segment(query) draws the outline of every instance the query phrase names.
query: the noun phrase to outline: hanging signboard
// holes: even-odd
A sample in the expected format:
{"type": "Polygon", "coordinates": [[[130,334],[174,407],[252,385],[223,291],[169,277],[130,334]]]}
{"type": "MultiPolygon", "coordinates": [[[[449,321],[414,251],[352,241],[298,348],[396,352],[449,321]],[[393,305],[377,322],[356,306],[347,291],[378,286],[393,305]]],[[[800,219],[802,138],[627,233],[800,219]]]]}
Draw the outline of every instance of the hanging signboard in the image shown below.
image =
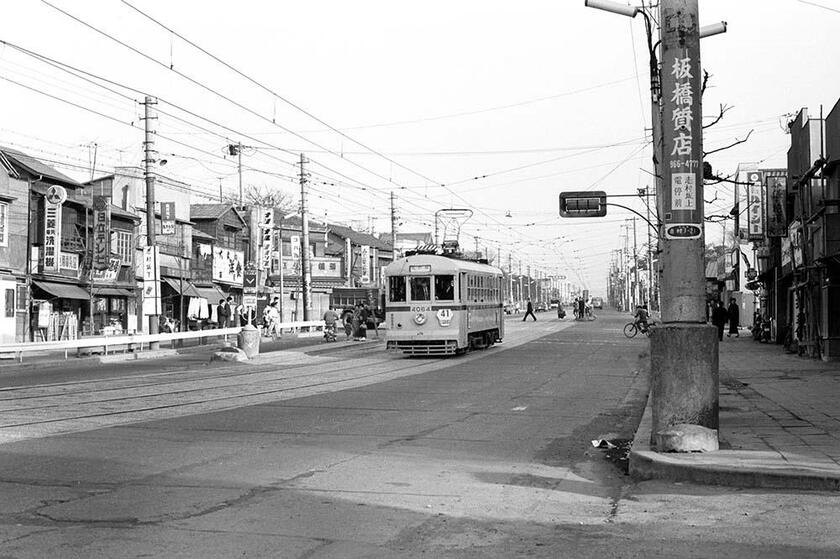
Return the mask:
{"type": "Polygon", "coordinates": [[[273,244],[274,224],[274,208],[261,208],[257,211],[260,218],[259,225],[260,241],[259,252],[258,267],[263,270],[271,270],[271,265],[273,244]]]}
{"type": "Polygon", "coordinates": [[[699,56],[699,38],[697,28],[696,13],[663,10],[662,79],[663,112],[662,117],[663,162],[662,166],[663,184],[663,236],[668,239],[700,239],[703,233],[702,180],[702,116],[700,112],[700,81],[702,74],[699,56]]]}
{"type": "Polygon", "coordinates": [[[61,242],[61,229],[62,205],[67,198],[66,190],[62,187],[57,185],[53,185],[48,188],[45,198],[44,238],[43,261],[43,268],[45,272],[58,272],[60,264],[59,257],[61,242]]]}
{"type": "Polygon", "coordinates": [[[292,260],[292,266],[294,273],[299,275],[302,269],[301,262],[301,250],[300,237],[296,235],[290,237],[290,244],[292,260]]]}
{"type": "Polygon", "coordinates": [[[243,283],[244,263],[244,255],[243,251],[225,248],[215,247],[213,254],[213,280],[236,285],[241,287],[243,283]]]}
{"type": "Polygon", "coordinates": [[[159,260],[159,247],[155,246],[153,247],[147,246],[143,248],[143,299],[142,310],[144,315],[161,315],[160,287],[160,279],[158,262],[159,260]]]}
{"type": "Polygon", "coordinates": [[[110,198],[103,196],[95,196],[93,199],[93,246],[92,265],[94,270],[107,270],[109,266],[110,252],[110,242],[111,230],[110,198]]]}
{"type": "Polygon", "coordinates": [[[161,202],[161,235],[174,235],[176,231],[175,220],[175,202],[161,202]]]}
{"type": "Polygon", "coordinates": [[[783,237],[787,235],[786,196],[787,186],[787,173],[785,169],[773,169],[764,171],[766,199],[766,229],[768,237],[783,237]]]}
{"type": "Polygon", "coordinates": [[[747,189],[748,200],[747,213],[748,240],[754,241],[759,240],[764,238],[764,202],[762,173],[758,171],[747,172],[747,180],[748,184],[747,189]]]}
{"type": "Polygon", "coordinates": [[[95,270],[92,276],[95,281],[100,282],[107,282],[112,283],[116,281],[117,279],[121,264],[121,259],[118,257],[109,257],[109,263],[107,268],[103,270],[95,270]]]}

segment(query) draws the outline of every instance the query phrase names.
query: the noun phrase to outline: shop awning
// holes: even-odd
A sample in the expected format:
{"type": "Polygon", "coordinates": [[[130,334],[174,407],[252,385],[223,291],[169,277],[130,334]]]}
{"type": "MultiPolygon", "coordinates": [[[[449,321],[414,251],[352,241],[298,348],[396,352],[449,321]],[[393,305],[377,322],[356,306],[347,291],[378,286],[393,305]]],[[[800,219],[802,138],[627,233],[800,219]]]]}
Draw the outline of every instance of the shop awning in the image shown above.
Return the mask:
{"type": "Polygon", "coordinates": [[[94,287],[94,296],[104,296],[127,297],[133,297],[134,295],[131,291],[123,288],[109,287],[94,287]]]}
{"type": "Polygon", "coordinates": [[[195,297],[203,297],[203,295],[198,294],[194,285],[186,279],[182,279],[165,276],[162,276],[162,280],[167,284],[174,289],[175,292],[181,295],[195,297]],[[183,291],[181,290],[183,285],[183,291]]]}
{"type": "Polygon", "coordinates": [[[198,296],[207,299],[211,303],[217,303],[219,300],[227,298],[227,295],[216,287],[203,287],[194,285],[193,288],[197,292],[198,296]]]}
{"type": "Polygon", "coordinates": [[[32,283],[36,286],[57,298],[84,300],[90,300],[90,293],[86,290],[77,285],[33,280],[32,283]]]}

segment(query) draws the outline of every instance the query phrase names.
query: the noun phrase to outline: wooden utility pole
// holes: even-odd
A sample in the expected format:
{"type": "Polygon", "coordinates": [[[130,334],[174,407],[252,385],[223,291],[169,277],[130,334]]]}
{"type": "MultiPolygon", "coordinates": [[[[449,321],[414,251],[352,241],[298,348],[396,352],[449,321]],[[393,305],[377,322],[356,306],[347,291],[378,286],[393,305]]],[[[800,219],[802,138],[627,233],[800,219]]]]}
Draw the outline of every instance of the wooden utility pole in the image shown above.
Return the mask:
{"type": "MultiPolygon", "coordinates": [[[[157,310],[160,303],[158,268],[155,233],[155,202],[154,187],[155,179],[153,166],[155,162],[154,139],[154,130],[152,126],[152,121],[155,117],[152,111],[152,105],[157,102],[150,96],[146,96],[144,100],[144,127],[145,131],[144,152],[144,173],[146,189],[146,233],[147,247],[150,247],[154,262],[155,278],[153,282],[154,287],[153,294],[154,302],[153,313],[149,315],[149,334],[155,334],[159,333],[159,316],[157,310]]],[[[154,350],[159,349],[159,342],[151,342],[150,349],[154,350]]]]}
{"type": "Polygon", "coordinates": [[[311,279],[308,216],[307,211],[306,194],[307,174],[304,167],[305,163],[305,156],[301,152],[300,158],[301,214],[301,274],[302,288],[303,310],[303,320],[306,321],[310,320],[310,313],[312,305],[311,300],[311,279]]]}
{"type": "Polygon", "coordinates": [[[397,219],[395,205],[395,196],[393,190],[390,194],[391,218],[391,233],[392,255],[392,261],[395,261],[397,258],[397,246],[396,248],[397,240],[397,219]]]}

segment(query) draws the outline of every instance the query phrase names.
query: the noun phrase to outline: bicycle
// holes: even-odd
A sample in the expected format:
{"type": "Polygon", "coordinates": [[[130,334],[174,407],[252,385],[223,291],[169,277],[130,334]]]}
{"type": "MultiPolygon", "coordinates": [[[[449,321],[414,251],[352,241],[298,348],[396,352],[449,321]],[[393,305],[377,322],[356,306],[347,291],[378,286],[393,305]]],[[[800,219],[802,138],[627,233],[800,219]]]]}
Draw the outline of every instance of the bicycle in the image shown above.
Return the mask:
{"type": "Polygon", "coordinates": [[[624,335],[628,338],[633,338],[640,332],[644,333],[649,338],[652,327],[655,326],[655,322],[651,321],[648,321],[647,326],[643,328],[635,322],[631,322],[626,324],[623,329],[624,335]]]}

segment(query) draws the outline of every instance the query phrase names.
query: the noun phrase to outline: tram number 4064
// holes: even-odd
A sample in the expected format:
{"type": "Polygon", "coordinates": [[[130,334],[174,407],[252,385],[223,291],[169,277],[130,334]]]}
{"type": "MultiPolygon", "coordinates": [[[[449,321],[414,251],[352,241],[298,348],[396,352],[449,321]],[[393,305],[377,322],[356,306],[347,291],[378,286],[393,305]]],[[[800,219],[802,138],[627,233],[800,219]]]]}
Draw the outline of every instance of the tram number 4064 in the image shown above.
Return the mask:
{"type": "Polygon", "coordinates": [[[694,224],[668,224],[665,228],[665,238],[672,239],[693,239],[700,238],[702,234],[702,229],[700,225],[694,224]]]}

